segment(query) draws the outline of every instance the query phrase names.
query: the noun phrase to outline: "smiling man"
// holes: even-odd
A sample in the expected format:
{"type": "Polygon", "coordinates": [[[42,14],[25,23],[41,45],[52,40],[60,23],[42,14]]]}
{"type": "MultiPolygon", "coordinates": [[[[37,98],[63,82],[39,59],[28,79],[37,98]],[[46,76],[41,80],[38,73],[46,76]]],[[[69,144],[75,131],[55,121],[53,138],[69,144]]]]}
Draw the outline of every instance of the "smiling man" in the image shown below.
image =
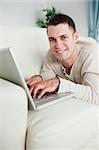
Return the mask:
{"type": "Polygon", "coordinates": [[[99,84],[98,86],[99,80],[99,72],[97,60],[98,60],[97,56],[98,48],[97,43],[93,40],[83,40],[85,39],[80,40],[78,37],[78,33],[76,30],[75,24],[72,18],[64,14],[60,14],[55,16],[50,20],[50,21],[47,28],[47,32],[50,48],[44,61],[40,73],[40,75],[33,76],[32,78],[27,81],[27,84],[34,99],[35,98],[40,98],[47,92],[59,92],[57,93],[65,92],[69,92],[73,93],[75,98],[90,102],[91,103],[99,104],[99,84]]]}

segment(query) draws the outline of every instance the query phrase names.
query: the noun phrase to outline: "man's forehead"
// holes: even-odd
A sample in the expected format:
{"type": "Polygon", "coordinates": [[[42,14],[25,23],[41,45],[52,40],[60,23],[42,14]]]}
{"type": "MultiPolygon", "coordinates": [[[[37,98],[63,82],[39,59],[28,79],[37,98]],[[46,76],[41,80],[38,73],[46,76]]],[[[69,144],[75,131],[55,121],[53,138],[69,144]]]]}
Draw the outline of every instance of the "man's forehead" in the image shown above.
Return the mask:
{"type": "Polygon", "coordinates": [[[48,27],[48,37],[59,37],[64,35],[68,35],[72,32],[71,31],[68,25],[68,24],[61,24],[54,26],[52,25],[48,27]]]}

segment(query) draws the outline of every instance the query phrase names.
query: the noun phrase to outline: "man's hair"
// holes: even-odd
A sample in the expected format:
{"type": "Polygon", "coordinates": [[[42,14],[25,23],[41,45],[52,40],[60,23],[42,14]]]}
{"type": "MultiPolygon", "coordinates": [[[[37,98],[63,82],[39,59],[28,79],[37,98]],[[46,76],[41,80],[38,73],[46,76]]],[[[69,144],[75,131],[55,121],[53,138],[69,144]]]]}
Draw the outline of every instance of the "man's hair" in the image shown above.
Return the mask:
{"type": "Polygon", "coordinates": [[[70,28],[71,27],[75,33],[76,31],[76,29],[75,24],[72,18],[64,14],[59,14],[55,15],[54,17],[51,17],[53,18],[49,21],[48,26],[53,25],[54,26],[60,24],[68,24],[70,28]]]}

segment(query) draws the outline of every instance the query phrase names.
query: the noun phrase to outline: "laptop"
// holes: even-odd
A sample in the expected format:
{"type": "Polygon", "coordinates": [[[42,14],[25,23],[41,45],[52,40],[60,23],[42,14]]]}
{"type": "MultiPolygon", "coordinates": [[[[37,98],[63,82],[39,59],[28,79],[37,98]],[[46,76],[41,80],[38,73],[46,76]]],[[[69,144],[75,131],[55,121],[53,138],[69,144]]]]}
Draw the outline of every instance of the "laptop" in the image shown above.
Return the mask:
{"type": "Polygon", "coordinates": [[[30,93],[29,89],[25,80],[18,64],[14,55],[12,48],[2,48],[4,49],[0,49],[0,78],[2,78],[9,81],[14,83],[24,88],[27,94],[29,100],[34,110],[40,109],[60,101],[65,100],[73,96],[71,93],[66,93],[54,94],[50,94],[46,95],[40,99],[33,99],[30,93]]]}

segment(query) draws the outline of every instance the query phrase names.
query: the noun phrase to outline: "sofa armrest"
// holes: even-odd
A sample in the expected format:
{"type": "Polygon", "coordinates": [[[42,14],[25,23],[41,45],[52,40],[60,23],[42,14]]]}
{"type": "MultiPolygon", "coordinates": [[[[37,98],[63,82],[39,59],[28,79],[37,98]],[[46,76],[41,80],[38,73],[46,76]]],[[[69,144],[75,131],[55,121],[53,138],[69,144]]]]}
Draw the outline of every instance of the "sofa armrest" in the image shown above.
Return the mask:
{"type": "Polygon", "coordinates": [[[27,96],[24,90],[24,89],[17,85],[5,80],[0,78],[0,149],[7,150],[7,149],[14,150],[12,149],[20,150],[24,150],[25,142],[26,131],[27,123],[27,96]]]}

